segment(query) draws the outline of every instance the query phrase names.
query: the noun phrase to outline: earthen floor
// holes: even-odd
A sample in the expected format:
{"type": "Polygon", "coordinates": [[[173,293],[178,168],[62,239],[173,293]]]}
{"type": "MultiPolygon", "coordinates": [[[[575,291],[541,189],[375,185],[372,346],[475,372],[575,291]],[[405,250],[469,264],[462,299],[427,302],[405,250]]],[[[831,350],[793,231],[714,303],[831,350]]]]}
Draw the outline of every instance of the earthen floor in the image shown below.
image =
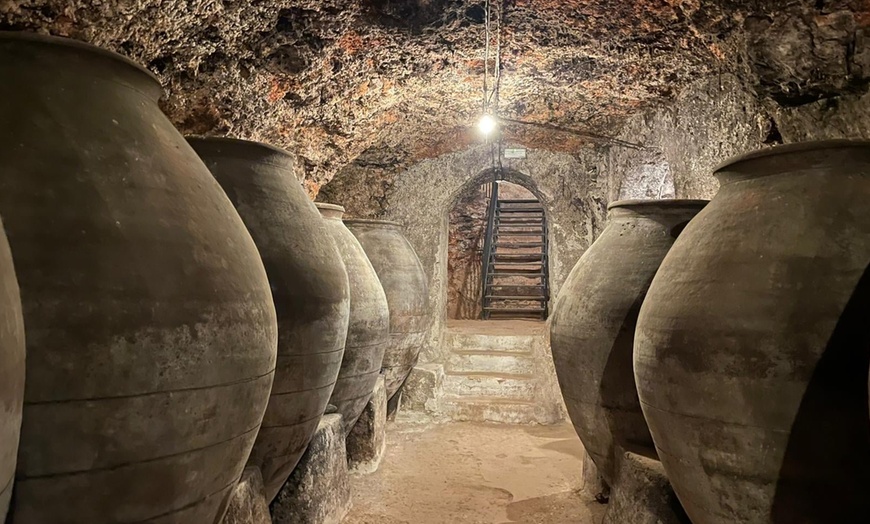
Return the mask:
{"type": "Polygon", "coordinates": [[[378,472],[368,475],[352,476],[353,507],[344,524],[486,524],[490,523],[559,524],[598,524],[606,508],[581,492],[583,448],[569,423],[550,426],[525,426],[454,423],[439,425],[414,425],[404,421],[388,425],[387,451],[378,472]]]}

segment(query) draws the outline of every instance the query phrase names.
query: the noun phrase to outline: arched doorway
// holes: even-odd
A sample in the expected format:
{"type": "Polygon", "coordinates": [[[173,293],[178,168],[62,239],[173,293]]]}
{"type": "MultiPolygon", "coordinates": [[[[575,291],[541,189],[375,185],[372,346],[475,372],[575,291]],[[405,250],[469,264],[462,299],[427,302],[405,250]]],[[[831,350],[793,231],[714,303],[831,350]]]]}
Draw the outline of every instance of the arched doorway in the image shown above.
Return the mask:
{"type": "Polygon", "coordinates": [[[548,234],[546,215],[543,205],[529,189],[505,180],[478,185],[460,196],[449,214],[447,277],[447,319],[547,319],[549,295],[548,234]]]}

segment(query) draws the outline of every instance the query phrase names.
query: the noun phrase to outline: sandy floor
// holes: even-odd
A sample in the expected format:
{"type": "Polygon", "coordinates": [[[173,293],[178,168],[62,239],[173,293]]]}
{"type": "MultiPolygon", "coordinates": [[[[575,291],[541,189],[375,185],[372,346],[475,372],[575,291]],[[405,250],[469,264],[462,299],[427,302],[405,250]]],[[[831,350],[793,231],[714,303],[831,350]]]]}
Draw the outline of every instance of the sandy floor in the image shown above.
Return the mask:
{"type": "Polygon", "coordinates": [[[415,426],[404,422],[388,426],[387,454],[377,473],[352,478],[354,506],[344,524],[477,524],[500,523],[551,524],[597,524],[601,520],[605,507],[580,494],[582,463],[582,448],[569,423],[553,426],[518,426],[454,423],[435,426],[415,426]]]}

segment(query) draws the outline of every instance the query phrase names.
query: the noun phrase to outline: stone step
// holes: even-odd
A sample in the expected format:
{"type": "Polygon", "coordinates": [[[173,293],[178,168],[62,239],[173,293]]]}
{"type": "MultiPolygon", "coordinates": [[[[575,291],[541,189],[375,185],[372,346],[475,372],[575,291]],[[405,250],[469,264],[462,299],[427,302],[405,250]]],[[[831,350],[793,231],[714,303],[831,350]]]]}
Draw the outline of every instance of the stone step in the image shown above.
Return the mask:
{"type": "Polygon", "coordinates": [[[475,373],[468,373],[450,372],[445,375],[443,386],[445,394],[455,397],[468,396],[499,398],[519,400],[530,402],[534,401],[536,390],[536,381],[533,375],[479,372],[475,373]]]}
{"type": "Polygon", "coordinates": [[[540,343],[541,335],[537,334],[511,335],[507,334],[503,335],[455,332],[448,330],[444,336],[445,349],[453,353],[471,350],[479,352],[495,351],[505,353],[529,355],[533,350],[535,344],[540,343]]]}
{"type": "Polygon", "coordinates": [[[446,369],[447,373],[460,372],[468,373],[473,372],[505,373],[514,374],[535,374],[535,363],[531,351],[503,351],[496,349],[472,350],[454,350],[449,357],[446,369]]]}
{"type": "Polygon", "coordinates": [[[518,400],[480,396],[444,396],[444,409],[454,420],[465,421],[478,421],[515,424],[528,424],[533,423],[546,424],[555,422],[553,415],[542,406],[534,402],[518,400]]]}

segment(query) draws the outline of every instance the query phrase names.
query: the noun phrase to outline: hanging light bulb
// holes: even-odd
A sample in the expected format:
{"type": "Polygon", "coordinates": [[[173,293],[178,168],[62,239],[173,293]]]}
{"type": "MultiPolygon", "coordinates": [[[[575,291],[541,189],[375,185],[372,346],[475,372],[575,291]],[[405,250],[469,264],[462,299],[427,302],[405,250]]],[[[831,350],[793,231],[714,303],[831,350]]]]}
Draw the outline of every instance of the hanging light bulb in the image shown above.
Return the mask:
{"type": "Polygon", "coordinates": [[[496,129],[497,125],[496,119],[489,114],[484,114],[478,122],[477,126],[484,136],[488,136],[496,129]]]}

